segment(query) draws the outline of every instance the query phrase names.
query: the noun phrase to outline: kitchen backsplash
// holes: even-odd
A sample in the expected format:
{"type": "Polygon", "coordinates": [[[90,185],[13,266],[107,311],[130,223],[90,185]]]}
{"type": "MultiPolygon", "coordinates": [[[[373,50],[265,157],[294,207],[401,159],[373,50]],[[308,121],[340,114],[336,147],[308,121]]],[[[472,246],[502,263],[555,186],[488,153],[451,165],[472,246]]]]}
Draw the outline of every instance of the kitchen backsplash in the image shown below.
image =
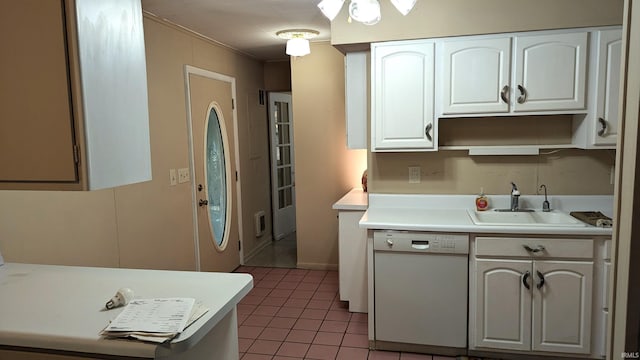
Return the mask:
{"type": "Polygon", "coordinates": [[[535,156],[469,156],[467,151],[462,150],[419,153],[370,153],[368,183],[369,192],[376,193],[462,194],[477,194],[483,187],[485,194],[508,194],[511,188],[510,181],[516,182],[522,194],[536,194],[540,184],[546,184],[550,195],[612,195],[614,190],[612,173],[615,162],[615,150],[586,150],[572,149],[546,150],[540,149],[541,155],[535,156]],[[420,166],[420,183],[409,183],[409,167],[420,166]]]}

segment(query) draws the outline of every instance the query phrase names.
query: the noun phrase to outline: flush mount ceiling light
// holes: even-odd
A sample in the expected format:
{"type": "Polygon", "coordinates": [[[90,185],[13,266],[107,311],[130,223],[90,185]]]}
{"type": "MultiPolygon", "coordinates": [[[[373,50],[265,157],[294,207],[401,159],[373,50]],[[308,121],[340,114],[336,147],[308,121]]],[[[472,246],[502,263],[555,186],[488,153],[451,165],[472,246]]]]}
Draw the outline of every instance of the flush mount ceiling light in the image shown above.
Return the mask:
{"type": "Polygon", "coordinates": [[[319,33],[318,31],[305,29],[293,29],[289,30],[283,30],[276,33],[277,36],[283,39],[287,39],[286,54],[293,56],[304,56],[310,53],[310,48],[308,39],[316,37],[319,33]]]}
{"type": "MultiPolygon", "coordinates": [[[[373,25],[380,21],[381,16],[379,0],[351,0],[349,6],[349,22],[352,19],[367,25],[373,25]]],[[[344,0],[322,0],[318,5],[323,14],[331,21],[334,20],[344,4],[344,0]]],[[[415,6],[416,0],[390,0],[391,2],[401,14],[406,16],[413,8],[415,6]]]]}

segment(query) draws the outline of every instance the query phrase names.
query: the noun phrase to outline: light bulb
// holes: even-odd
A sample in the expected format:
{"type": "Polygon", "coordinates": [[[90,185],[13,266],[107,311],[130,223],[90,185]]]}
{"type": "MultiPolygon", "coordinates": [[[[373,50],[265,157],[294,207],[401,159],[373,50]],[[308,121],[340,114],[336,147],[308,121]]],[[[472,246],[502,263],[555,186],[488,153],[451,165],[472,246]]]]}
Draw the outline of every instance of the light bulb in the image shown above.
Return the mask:
{"type": "Polygon", "coordinates": [[[105,305],[105,308],[108,310],[121,306],[125,306],[133,299],[134,295],[133,291],[128,288],[120,288],[116,293],[105,305]]]}

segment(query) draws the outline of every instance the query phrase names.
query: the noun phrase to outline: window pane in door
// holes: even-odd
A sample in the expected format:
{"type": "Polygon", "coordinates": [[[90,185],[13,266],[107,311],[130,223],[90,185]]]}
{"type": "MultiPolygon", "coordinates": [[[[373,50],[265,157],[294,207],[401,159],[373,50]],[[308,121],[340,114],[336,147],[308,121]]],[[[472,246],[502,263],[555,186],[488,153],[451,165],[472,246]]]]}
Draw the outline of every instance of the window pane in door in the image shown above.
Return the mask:
{"type": "Polygon", "coordinates": [[[291,161],[290,152],[291,151],[290,146],[279,146],[277,149],[277,165],[290,165],[291,161]]]}
{"type": "Polygon", "coordinates": [[[281,145],[290,143],[290,129],[289,131],[290,126],[287,124],[280,124],[280,130],[278,136],[278,140],[281,145]]]}
{"type": "Polygon", "coordinates": [[[211,109],[208,120],[206,139],[206,177],[208,197],[209,215],[209,219],[213,233],[215,243],[220,247],[222,246],[224,239],[227,216],[227,195],[226,168],[223,138],[218,115],[214,109],[211,109]]]}

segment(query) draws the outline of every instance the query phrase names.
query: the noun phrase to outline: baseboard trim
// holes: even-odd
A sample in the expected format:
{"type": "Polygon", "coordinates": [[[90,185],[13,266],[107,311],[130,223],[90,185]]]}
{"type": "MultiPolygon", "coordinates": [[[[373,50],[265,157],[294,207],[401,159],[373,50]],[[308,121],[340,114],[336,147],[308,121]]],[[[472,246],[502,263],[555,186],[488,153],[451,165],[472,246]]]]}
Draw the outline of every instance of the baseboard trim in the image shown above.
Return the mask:
{"type": "Polygon", "coordinates": [[[273,240],[271,235],[265,237],[253,250],[242,259],[241,265],[243,265],[250,261],[253,257],[254,257],[262,250],[268,246],[272,244],[273,240]]]}
{"type": "Polygon", "coordinates": [[[297,268],[301,269],[318,270],[326,270],[337,271],[338,269],[338,264],[332,264],[312,263],[308,263],[298,262],[297,264],[297,268]]]}

